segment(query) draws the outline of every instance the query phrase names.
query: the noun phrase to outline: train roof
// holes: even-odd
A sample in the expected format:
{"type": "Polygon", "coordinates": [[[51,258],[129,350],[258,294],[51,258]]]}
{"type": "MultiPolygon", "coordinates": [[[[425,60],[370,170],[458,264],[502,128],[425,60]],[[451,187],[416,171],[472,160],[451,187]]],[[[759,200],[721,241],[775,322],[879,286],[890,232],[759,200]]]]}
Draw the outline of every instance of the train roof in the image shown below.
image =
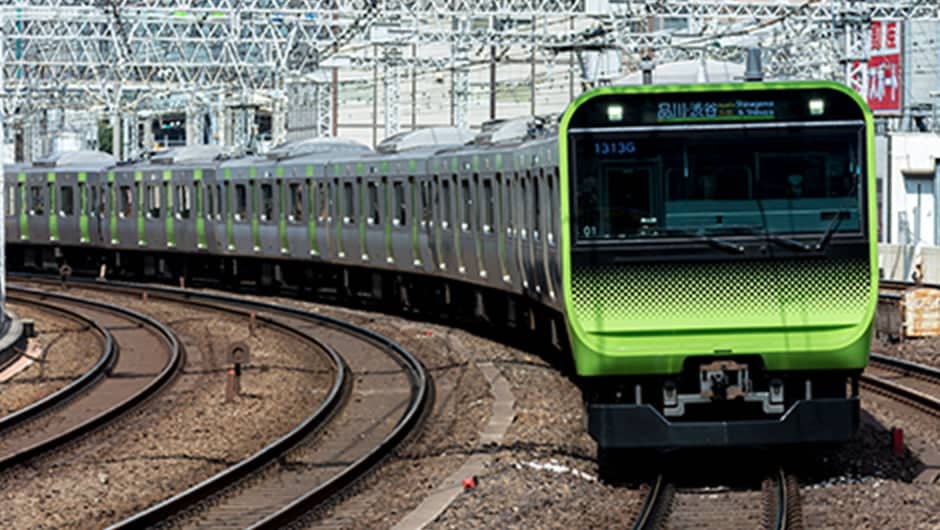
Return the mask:
{"type": "Polygon", "coordinates": [[[116,161],[112,155],[103,152],[90,150],[57,152],[35,160],[30,164],[22,164],[18,166],[20,172],[29,169],[38,170],[75,171],[100,171],[115,165],[116,161]]]}
{"type": "Polygon", "coordinates": [[[431,127],[402,132],[384,139],[378,145],[376,151],[383,154],[397,154],[419,150],[426,151],[439,150],[447,147],[460,146],[473,139],[474,134],[471,130],[454,127],[431,127]]]}
{"type": "Polygon", "coordinates": [[[368,146],[357,141],[348,139],[333,137],[321,137],[319,138],[312,138],[281,144],[267,153],[266,158],[273,161],[280,161],[286,163],[313,160],[322,161],[338,154],[364,154],[374,152],[368,146]]]}

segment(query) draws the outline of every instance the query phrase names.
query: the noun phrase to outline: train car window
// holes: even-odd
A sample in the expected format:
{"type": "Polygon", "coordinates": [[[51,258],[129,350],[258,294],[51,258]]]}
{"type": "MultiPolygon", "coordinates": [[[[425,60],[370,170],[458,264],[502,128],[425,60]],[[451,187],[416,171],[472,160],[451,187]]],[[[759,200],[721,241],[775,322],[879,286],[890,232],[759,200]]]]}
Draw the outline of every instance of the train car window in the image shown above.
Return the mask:
{"type": "Polygon", "coordinates": [[[94,215],[99,213],[99,186],[92,186],[91,189],[91,201],[90,201],[88,213],[94,215]]]}
{"type": "Polygon", "coordinates": [[[351,182],[344,182],[342,191],[344,204],[344,223],[349,224],[355,224],[354,196],[353,185],[351,182]]]}
{"type": "Polygon", "coordinates": [[[236,202],[235,209],[235,218],[238,220],[245,220],[247,216],[248,203],[247,198],[247,188],[245,184],[236,184],[235,189],[236,202]]]}
{"type": "Polygon", "coordinates": [[[328,187],[328,184],[324,182],[319,182],[317,185],[317,216],[319,223],[331,221],[330,216],[330,199],[328,187]]]}
{"type": "Polygon", "coordinates": [[[396,206],[395,218],[393,220],[393,225],[398,226],[405,226],[407,223],[407,204],[405,195],[404,184],[401,182],[393,182],[393,199],[396,206]]]}
{"type": "Polygon", "coordinates": [[[123,185],[119,187],[119,216],[123,218],[127,218],[131,216],[133,211],[133,191],[131,187],[127,185],[123,185]]]}
{"type": "Polygon", "coordinates": [[[302,183],[296,182],[289,183],[289,190],[290,212],[288,219],[293,222],[301,222],[303,219],[303,194],[302,183]]]}
{"type": "Polygon", "coordinates": [[[191,191],[187,185],[176,185],[177,209],[177,217],[181,219],[188,219],[192,208],[192,202],[191,191]]]}
{"type": "Polygon", "coordinates": [[[441,210],[441,226],[443,230],[447,230],[450,225],[451,215],[451,204],[450,183],[448,179],[444,179],[441,181],[440,194],[440,199],[442,207],[441,210]]]}
{"type": "Polygon", "coordinates": [[[216,184],[215,187],[216,198],[215,205],[216,207],[214,213],[215,219],[221,220],[223,216],[222,206],[223,207],[222,191],[222,187],[220,184],[216,184]]]}
{"type": "Polygon", "coordinates": [[[29,213],[32,215],[43,215],[45,211],[45,203],[43,189],[41,186],[30,186],[30,202],[29,213]]]}
{"type": "Polygon", "coordinates": [[[493,190],[492,179],[484,179],[482,189],[482,210],[483,214],[482,225],[482,229],[484,233],[491,233],[493,230],[495,215],[495,200],[493,190]]]}
{"type": "Polygon", "coordinates": [[[260,220],[264,221],[268,221],[273,218],[274,202],[274,197],[273,186],[270,184],[261,184],[260,188],[261,190],[261,201],[262,199],[261,209],[259,215],[260,220]]]}
{"type": "Polygon", "coordinates": [[[155,184],[147,186],[146,208],[148,217],[152,219],[159,219],[161,215],[161,210],[162,196],[160,186],[155,184]]]}
{"type": "Polygon", "coordinates": [[[63,216],[70,216],[74,215],[74,189],[70,186],[60,186],[60,208],[59,213],[63,216]]]}
{"type": "Polygon", "coordinates": [[[367,182],[367,191],[369,208],[368,212],[369,212],[366,222],[370,225],[377,225],[381,223],[381,218],[378,188],[377,184],[374,182],[367,182]]]}
{"type": "Polygon", "coordinates": [[[469,179],[461,179],[461,229],[464,231],[468,231],[473,229],[473,221],[472,217],[473,207],[473,198],[471,194],[471,183],[469,179]]]}

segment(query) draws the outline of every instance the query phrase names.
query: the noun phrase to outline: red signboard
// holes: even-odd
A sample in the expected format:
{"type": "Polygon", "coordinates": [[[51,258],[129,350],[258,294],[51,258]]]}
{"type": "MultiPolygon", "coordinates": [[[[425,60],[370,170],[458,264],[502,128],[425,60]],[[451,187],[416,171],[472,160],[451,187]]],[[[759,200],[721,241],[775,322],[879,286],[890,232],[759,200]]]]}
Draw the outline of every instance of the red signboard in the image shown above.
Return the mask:
{"type": "Polygon", "coordinates": [[[868,74],[868,85],[865,91],[867,101],[872,110],[889,113],[895,112],[899,113],[902,107],[901,42],[901,26],[899,21],[872,21],[871,28],[870,58],[867,66],[868,74]]]}

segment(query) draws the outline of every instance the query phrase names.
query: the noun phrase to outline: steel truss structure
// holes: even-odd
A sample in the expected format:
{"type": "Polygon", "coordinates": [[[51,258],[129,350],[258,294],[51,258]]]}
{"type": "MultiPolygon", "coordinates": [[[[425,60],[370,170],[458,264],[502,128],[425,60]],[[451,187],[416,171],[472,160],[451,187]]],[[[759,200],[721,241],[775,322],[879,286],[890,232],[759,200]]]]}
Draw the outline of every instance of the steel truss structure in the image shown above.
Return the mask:
{"type": "MultiPolygon", "coordinates": [[[[206,116],[214,139],[244,145],[252,116],[260,105],[273,112],[272,140],[282,140],[301,130],[320,135],[335,131],[336,70],[372,72],[382,87],[384,134],[393,134],[400,128],[400,82],[415,72],[448,72],[452,78],[451,121],[458,126],[468,125],[469,72],[495,60],[552,66],[560,57],[582,60],[604,50],[619,50],[625,70],[636,69],[643,58],[665,61],[706,56],[739,60],[746,47],[762,45],[768,76],[842,79],[857,89],[864,88],[870,21],[874,19],[940,19],[940,0],[252,0],[8,0],[0,2],[3,115],[30,124],[46,108],[98,108],[110,114],[116,145],[138,145],[137,115],[171,109],[193,117],[206,116]]],[[[187,120],[188,137],[206,137],[203,120],[187,120]]],[[[604,77],[582,79],[584,86],[609,81],[604,77]]],[[[134,156],[133,147],[120,154],[134,156]]]]}

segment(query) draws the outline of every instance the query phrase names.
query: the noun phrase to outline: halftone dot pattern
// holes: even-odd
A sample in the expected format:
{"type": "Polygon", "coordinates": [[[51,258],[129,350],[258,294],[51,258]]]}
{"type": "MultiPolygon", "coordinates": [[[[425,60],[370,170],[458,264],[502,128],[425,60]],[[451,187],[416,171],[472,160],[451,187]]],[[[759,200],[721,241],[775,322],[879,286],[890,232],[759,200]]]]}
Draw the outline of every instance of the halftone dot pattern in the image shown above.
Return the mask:
{"type": "Polygon", "coordinates": [[[708,326],[723,327],[773,325],[802,322],[819,325],[857,323],[864,315],[870,287],[869,261],[863,259],[805,260],[710,263],[617,265],[575,268],[572,272],[572,299],[575,316],[585,330],[668,329],[672,326],[708,326]]]}

